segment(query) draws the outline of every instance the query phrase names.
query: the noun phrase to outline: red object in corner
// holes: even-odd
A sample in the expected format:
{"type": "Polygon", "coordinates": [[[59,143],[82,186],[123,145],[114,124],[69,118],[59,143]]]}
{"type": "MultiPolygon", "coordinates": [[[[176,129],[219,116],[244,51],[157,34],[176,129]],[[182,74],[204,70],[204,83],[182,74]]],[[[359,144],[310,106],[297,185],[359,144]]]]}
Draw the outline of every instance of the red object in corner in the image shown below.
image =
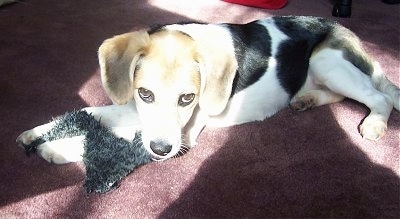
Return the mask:
{"type": "Polygon", "coordinates": [[[222,0],[222,1],[231,3],[243,5],[248,6],[261,8],[268,9],[279,9],[283,7],[287,4],[287,0],[222,0]]]}

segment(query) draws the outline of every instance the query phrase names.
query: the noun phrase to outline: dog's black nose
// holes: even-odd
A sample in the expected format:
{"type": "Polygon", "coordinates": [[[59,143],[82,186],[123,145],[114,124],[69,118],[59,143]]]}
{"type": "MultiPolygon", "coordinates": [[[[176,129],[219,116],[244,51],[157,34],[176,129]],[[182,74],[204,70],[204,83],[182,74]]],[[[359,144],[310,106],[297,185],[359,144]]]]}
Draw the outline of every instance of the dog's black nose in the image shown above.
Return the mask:
{"type": "Polygon", "coordinates": [[[163,156],[167,155],[172,149],[172,145],[168,144],[163,143],[165,142],[150,141],[150,147],[153,152],[158,155],[163,156]]]}

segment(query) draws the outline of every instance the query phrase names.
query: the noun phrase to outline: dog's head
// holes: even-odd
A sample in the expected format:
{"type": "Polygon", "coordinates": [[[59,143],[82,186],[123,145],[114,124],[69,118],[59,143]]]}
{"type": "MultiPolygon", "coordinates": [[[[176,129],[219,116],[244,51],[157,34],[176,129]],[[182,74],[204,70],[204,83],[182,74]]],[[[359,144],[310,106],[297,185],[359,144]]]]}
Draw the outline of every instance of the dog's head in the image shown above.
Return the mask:
{"type": "Polygon", "coordinates": [[[165,159],[176,155],[180,150],[184,142],[182,131],[191,118],[194,110],[198,104],[208,115],[216,115],[222,112],[226,106],[231,92],[235,69],[232,57],[227,58],[223,52],[207,48],[187,34],[177,30],[170,30],[164,29],[151,34],[145,31],[140,31],[119,35],[107,40],[99,48],[99,61],[103,86],[111,99],[116,104],[125,104],[134,99],[142,125],[142,137],[145,148],[157,159],[165,159]]]}

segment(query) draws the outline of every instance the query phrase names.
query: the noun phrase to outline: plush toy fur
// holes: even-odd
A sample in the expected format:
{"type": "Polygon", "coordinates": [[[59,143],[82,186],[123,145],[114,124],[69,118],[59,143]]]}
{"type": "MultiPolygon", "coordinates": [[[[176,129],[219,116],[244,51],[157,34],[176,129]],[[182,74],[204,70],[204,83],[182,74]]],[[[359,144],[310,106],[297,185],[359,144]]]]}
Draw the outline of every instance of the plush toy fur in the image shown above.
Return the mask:
{"type": "Polygon", "coordinates": [[[121,138],[116,137],[109,129],[105,127],[91,115],[84,111],[75,111],[65,114],[56,120],[55,126],[48,132],[31,144],[24,147],[28,155],[35,152],[38,145],[46,141],[51,141],[63,138],[76,136],[85,135],[83,160],[86,170],[86,174],[84,186],[87,192],[96,192],[105,193],[118,187],[118,183],[122,178],[126,176],[137,167],[151,161],[150,154],[144,148],[142,144],[140,131],[136,133],[133,142],[129,142],[121,138]]]}

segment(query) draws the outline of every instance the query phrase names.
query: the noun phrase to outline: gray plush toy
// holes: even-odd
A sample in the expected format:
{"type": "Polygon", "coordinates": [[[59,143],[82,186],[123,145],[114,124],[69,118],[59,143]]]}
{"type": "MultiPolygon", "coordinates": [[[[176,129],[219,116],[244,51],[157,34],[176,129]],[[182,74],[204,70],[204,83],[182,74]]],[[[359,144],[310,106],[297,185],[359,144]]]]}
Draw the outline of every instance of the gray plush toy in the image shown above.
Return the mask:
{"type": "Polygon", "coordinates": [[[93,192],[105,193],[118,187],[118,182],[137,167],[144,164],[151,162],[151,156],[144,148],[142,144],[140,131],[136,133],[133,142],[129,142],[121,138],[116,137],[109,129],[105,127],[91,115],[84,111],[75,111],[65,114],[56,120],[56,124],[52,129],[29,145],[25,145],[25,150],[28,155],[35,152],[38,145],[46,141],[51,141],[63,138],[76,136],[85,135],[83,160],[86,170],[86,174],[84,186],[88,193],[93,192]]]}

